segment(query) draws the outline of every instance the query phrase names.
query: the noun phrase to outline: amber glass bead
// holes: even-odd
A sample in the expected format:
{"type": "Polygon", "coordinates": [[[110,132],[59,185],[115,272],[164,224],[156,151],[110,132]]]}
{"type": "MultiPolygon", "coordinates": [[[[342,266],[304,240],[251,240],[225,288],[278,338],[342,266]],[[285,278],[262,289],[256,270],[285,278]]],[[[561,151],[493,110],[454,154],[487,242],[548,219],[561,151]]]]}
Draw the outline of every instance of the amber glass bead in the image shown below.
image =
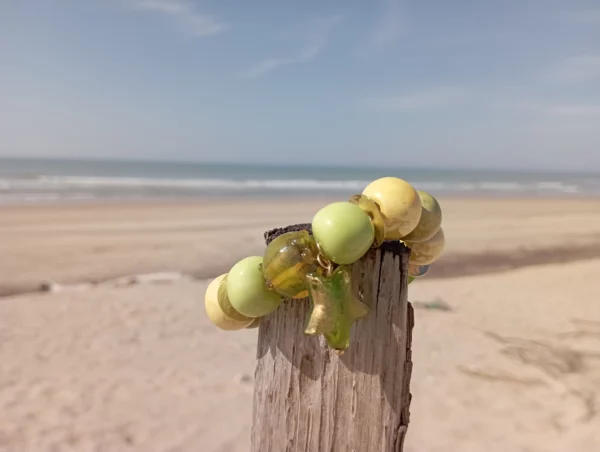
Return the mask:
{"type": "Polygon", "coordinates": [[[308,296],[306,280],[306,275],[317,270],[318,265],[317,260],[318,250],[314,238],[306,231],[287,232],[276,238],[268,245],[263,258],[263,274],[269,288],[288,298],[304,298],[308,296]]]}
{"type": "Polygon", "coordinates": [[[358,194],[352,196],[349,201],[362,209],[369,217],[374,228],[374,236],[373,247],[378,247],[383,243],[385,236],[385,223],[380,209],[377,203],[364,194],[358,194]]]}

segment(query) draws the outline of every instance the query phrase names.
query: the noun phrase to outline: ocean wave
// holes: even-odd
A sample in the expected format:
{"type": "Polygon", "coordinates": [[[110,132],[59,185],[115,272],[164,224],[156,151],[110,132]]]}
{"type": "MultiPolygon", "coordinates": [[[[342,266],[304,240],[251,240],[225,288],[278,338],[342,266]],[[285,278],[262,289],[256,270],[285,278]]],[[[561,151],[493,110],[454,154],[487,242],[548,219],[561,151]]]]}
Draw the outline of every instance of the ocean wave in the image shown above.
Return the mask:
{"type": "Polygon", "coordinates": [[[511,182],[484,182],[480,184],[480,188],[484,190],[499,191],[523,191],[527,187],[524,185],[519,183],[511,182]]]}
{"type": "Polygon", "coordinates": [[[92,193],[58,193],[54,192],[32,193],[27,193],[15,192],[17,193],[0,194],[0,204],[27,203],[49,202],[70,201],[88,201],[95,200],[99,197],[92,193]]]}
{"type": "Polygon", "coordinates": [[[0,189],[28,189],[51,188],[55,189],[79,187],[90,188],[128,188],[132,189],[157,188],[188,189],[224,189],[237,190],[260,189],[295,190],[334,190],[363,189],[369,181],[347,180],[326,180],[296,179],[286,180],[268,179],[264,180],[252,179],[241,180],[231,179],[212,179],[208,178],[190,179],[162,179],[127,177],[89,177],[67,176],[41,176],[34,180],[28,179],[6,179],[0,180],[0,189]]]}
{"type": "MultiPolygon", "coordinates": [[[[239,194],[266,193],[318,193],[337,192],[360,193],[370,181],[364,180],[309,179],[207,178],[179,179],[171,178],[63,176],[39,175],[34,178],[30,177],[0,177],[0,201],[5,200],[7,195],[14,197],[22,196],[29,200],[52,200],[71,199],[75,196],[92,199],[96,196],[127,197],[133,194],[140,196],[167,196],[209,194],[221,195],[228,193],[239,194]]],[[[591,193],[598,194],[600,187],[597,180],[572,182],[547,180],[515,181],[463,180],[431,180],[411,181],[416,188],[440,194],[468,194],[505,193],[538,194],[542,195],[591,193]]]]}
{"type": "Polygon", "coordinates": [[[556,191],[566,193],[578,193],[580,190],[578,186],[573,184],[569,184],[561,182],[538,182],[535,187],[540,190],[545,190],[556,191]]]}

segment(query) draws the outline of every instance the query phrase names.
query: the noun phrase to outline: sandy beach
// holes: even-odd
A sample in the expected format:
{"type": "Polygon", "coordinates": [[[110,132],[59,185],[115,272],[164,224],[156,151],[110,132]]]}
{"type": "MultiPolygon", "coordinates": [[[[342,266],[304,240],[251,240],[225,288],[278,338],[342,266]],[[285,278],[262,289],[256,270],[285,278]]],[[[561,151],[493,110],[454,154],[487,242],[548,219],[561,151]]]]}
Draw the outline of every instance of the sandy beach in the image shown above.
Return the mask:
{"type": "MultiPolygon", "coordinates": [[[[5,206],[0,208],[0,296],[38,290],[41,282],[50,281],[66,284],[103,281],[112,278],[134,274],[158,272],[182,272],[200,279],[212,278],[227,271],[238,260],[249,255],[262,255],[264,247],[263,233],[267,230],[291,224],[309,222],[317,210],[333,199],[285,200],[226,200],[179,203],[141,203],[83,204],[44,206],[5,206]]],[[[600,255],[600,200],[552,199],[442,199],[444,210],[444,229],[448,238],[444,256],[433,268],[429,277],[452,277],[500,271],[524,266],[593,258],[600,255]]]]}
{"type": "Polygon", "coordinates": [[[0,1],[0,452],[297,452],[445,452],[600,452],[600,1],[413,1],[229,2],[190,0],[0,1]],[[315,243],[301,239],[290,253],[264,244],[284,231],[305,231],[314,222],[315,243]],[[427,274],[417,278],[408,263],[434,262],[427,274]],[[441,205],[443,234],[438,230],[441,205]]]}
{"type": "MultiPolygon", "coordinates": [[[[239,258],[264,252],[263,232],[270,228],[307,221],[328,201],[323,199],[281,200],[231,200],[161,203],[86,204],[0,207],[0,452],[174,451],[240,452],[249,450],[256,330],[225,334],[213,327],[203,313],[203,294],[209,279],[227,271],[239,258]],[[134,274],[169,274],[164,281],[150,279],[130,280],[134,274]]],[[[600,199],[441,199],[448,246],[429,277],[410,286],[409,297],[417,309],[413,345],[412,403],[406,450],[410,452],[518,452],[596,451],[600,449],[600,281],[600,199]]]]}

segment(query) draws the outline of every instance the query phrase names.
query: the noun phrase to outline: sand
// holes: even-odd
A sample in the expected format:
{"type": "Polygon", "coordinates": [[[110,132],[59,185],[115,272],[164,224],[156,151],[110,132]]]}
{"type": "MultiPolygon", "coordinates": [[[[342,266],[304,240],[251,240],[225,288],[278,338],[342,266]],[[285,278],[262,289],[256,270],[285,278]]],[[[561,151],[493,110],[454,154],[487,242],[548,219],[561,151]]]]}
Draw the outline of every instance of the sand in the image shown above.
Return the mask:
{"type": "MultiPolygon", "coordinates": [[[[36,206],[0,207],[0,296],[38,290],[41,282],[48,280],[63,283],[98,281],[131,274],[170,271],[180,271],[201,279],[214,277],[227,271],[234,262],[245,256],[262,254],[264,246],[263,232],[268,229],[290,224],[310,221],[315,212],[328,201],[322,199],[251,201],[222,200],[191,203],[101,204],[40,207],[36,206]]],[[[444,209],[444,227],[448,243],[444,256],[432,270],[430,277],[450,277],[483,272],[491,272],[535,264],[575,260],[600,256],[600,200],[522,200],[441,199],[444,209]]]]}
{"type": "MultiPolygon", "coordinates": [[[[211,326],[203,313],[202,298],[209,277],[225,272],[237,258],[262,252],[264,229],[308,220],[323,200],[305,200],[289,204],[281,201],[118,205],[35,206],[0,208],[0,285],[7,296],[0,298],[0,451],[149,451],[249,451],[256,331],[224,333],[211,326]],[[104,280],[125,275],[164,271],[191,274],[194,279],[116,287],[107,284],[56,293],[37,293],[41,281],[50,280],[65,284],[104,280]]],[[[411,285],[409,298],[417,306],[413,348],[413,399],[406,452],[467,451],[600,451],[600,281],[600,253],[592,253],[600,240],[600,202],[581,200],[443,200],[448,248],[440,267],[462,267],[461,271],[444,272],[411,285]],[[487,267],[483,274],[473,274],[472,267],[487,267]],[[567,245],[572,252],[560,254],[567,245]]]]}

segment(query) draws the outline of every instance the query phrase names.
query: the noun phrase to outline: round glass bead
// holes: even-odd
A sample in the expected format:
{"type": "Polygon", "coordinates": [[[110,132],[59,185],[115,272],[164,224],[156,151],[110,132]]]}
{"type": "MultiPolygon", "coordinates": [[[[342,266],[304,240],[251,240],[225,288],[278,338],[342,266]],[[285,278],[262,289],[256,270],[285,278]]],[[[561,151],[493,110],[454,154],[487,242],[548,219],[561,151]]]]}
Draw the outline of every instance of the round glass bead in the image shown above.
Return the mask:
{"type": "Polygon", "coordinates": [[[359,207],[369,216],[374,228],[374,236],[373,247],[379,247],[383,242],[385,238],[385,223],[379,207],[377,203],[364,194],[358,194],[352,196],[349,201],[359,207]]]}
{"type": "Polygon", "coordinates": [[[283,234],[272,241],[267,247],[263,259],[263,273],[268,287],[288,298],[304,298],[308,296],[307,284],[305,278],[308,273],[317,271],[318,266],[317,261],[318,249],[314,238],[306,231],[296,231],[283,234]]]}
{"type": "Polygon", "coordinates": [[[420,277],[425,276],[428,272],[429,271],[430,265],[417,265],[409,264],[408,268],[409,276],[416,277],[420,277]]]}

